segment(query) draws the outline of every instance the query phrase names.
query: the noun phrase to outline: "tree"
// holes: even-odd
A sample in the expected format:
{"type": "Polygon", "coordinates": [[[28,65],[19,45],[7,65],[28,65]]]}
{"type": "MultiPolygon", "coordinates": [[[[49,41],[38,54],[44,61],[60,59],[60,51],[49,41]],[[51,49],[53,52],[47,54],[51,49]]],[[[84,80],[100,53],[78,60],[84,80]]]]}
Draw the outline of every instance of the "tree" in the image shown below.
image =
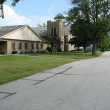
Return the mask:
{"type": "Polygon", "coordinates": [[[86,22],[88,22],[86,20],[82,19],[78,19],[78,20],[74,22],[75,23],[71,25],[71,29],[70,32],[71,32],[74,37],[75,35],[75,37],[70,39],[69,43],[72,44],[73,44],[78,47],[83,46],[84,50],[84,52],[88,52],[86,51],[86,47],[90,45],[90,38],[91,40],[89,33],[88,29],[87,31],[88,26],[86,22]]]}
{"type": "MultiPolygon", "coordinates": [[[[3,5],[7,0],[0,0],[0,17],[4,18],[3,5]]],[[[13,0],[12,2],[12,6],[16,6],[16,4],[21,0],[13,0]]]]}
{"type": "Polygon", "coordinates": [[[62,20],[60,19],[65,19],[64,15],[60,13],[58,14],[53,18],[55,19],[62,20]]]}
{"type": "Polygon", "coordinates": [[[52,36],[48,37],[51,47],[54,48],[55,45],[57,45],[57,48],[60,48],[60,40],[58,36],[52,36]]]}
{"type": "Polygon", "coordinates": [[[61,46],[60,47],[61,43],[60,39],[57,35],[55,36],[54,36],[50,35],[52,36],[43,35],[42,38],[45,39],[51,46],[53,50],[55,45],[58,47],[56,48],[60,48],[61,46]]]}
{"type": "Polygon", "coordinates": [[[42,27],[42,25],[41,24],[37,24],[37,27],[42,27]]]}
{"type": "Polygon", "coordinates": [[[43,27],[47,27],[46,23],[43,23],[43,27]]]}
{"type": "MultiPolygon", "coordinates": [[[[97,44],[102,40],[104,36],[101,35],[105,35],[110,29],[110,1],[108,0],[72,0],[72,3],[73,7],[67,12],[67,16],[65,18],[69,23],[74,24],[76,22],[80,22],[77,20],[81,19],[85,21],[86,25],[88,28],[87,27],[88,32],[86,36],[91,37],[91,43],[93,44],[92,55],[95,55],[96,54],[96,50],[97,44]]],[[[82,31],[86,29],[85,28],[83,29],[82,30],[82,31]]],[[[80,34],[80,30],[79,28],[79,32],[80,34]]]]}
{"type": "Polygon", "coordinates": [[[99,46],[97,47],[101,48],[102,51],[106,51],[104,50],[110,48],[110,37],[107,35],[106,34],[99,44],[99,46]]]}
{"type": "Polygon", "coordinates": [[[36,25],[39,27],[47,27],[46,23],[41,24],[43,25],[39,24],[36,25]]]}
{"type": "MultiPolygon", "coordinates": [[[[88,28],[87,29],[89,33],[88,32],[88,36],[91,36],[92,44],[93,44],[92,55],[95,55],[96,53],[96,49],[97,45],[101,40],[105,36],[102,36],[102,35],[107,33],[110,29],[109,25],[110,23],[110,5],[109,7],[110,3],[109,0],[72,0],[73,8],[70,9],[67,14],[68,14],[67,20],[70,22],[72,22],[74,24],[75,21],[78,21],[78,19],[82,19],[86,21],[86,25],[88,25],[88,28]]],[[[80,30],[79,31],[80,33],[80,30]]]]}

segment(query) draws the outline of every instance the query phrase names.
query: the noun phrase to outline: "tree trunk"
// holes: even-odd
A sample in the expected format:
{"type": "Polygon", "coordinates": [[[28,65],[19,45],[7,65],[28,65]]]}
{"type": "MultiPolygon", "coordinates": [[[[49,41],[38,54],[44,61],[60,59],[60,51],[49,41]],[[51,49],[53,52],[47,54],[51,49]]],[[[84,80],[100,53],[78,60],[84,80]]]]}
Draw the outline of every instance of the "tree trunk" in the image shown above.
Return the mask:
{"type": "Polygon", "coordinates": [[[86,48],[86,46],[83,46],[84,50],[84,53],[87,53],[86,48]]]}
{"type": "Polygon", "coordinates": [[[92,55],[96,55],[96,43],[94,41],[92,49],[92,55]]]}
{"type": "Polygon", "coordinates": [[[79,51],[80,50],[78,45],[77,50],[79,51]]]}

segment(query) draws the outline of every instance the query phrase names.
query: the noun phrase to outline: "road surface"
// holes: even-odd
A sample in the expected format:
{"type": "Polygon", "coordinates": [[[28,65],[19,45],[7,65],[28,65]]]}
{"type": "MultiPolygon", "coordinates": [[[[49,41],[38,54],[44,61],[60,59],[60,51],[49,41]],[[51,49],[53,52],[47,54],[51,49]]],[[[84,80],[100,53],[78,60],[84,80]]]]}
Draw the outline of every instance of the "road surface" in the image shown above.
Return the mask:
{"type": "Polygon", "coordinates": [[[0,110],[110,110],[110,52],[105,52],[104,54],[99,57],[90,59],[73,62],[56,68],[39,73],[32,76],[21,79],[4,85],[0,86],[0,110]]]}

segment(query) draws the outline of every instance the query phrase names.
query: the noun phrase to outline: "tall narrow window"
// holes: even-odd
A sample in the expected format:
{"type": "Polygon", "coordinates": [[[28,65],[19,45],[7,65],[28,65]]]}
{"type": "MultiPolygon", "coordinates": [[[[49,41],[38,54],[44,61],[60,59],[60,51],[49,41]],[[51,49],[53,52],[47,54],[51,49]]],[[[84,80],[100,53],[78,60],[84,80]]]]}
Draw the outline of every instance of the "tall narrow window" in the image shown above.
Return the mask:
{"type": "Polygon", "coordinates": [[[39,44],[36,44],[36,49],[39,50],[39,44]]]}
{"type": "Polygon", "coordinates": [[[56,36],[56,27],[53,26],[51,29],[51,34],[52,36],[56,36]]]}
{"type": "Polygon", "coordinates": [[[22,43],[19,43],[19,50],[22,50],[22,43]]]}
{"type": "Polygon", "coordinates": [[[41,51],[43,48],[43,44],[41,44],[41,51]]]}
{"type": "Polygon", "coordinates": [[[62,36],[64,36],[64,29],[62,27],[62,36]]]}
{"type": "Polygon", "coordinates": [[[34,50],[34,44],[31,44],[31,49],[34,50]]]}
{"type": "Polygon", "coordinates": [[[15,43],[12,43],[12,50],[15,50],[15,43]]]}
{"type": "Polygon", "coordinates": [[[25,43],[25,50],[29,49],[28,48],[28,43],[25,43]]]}

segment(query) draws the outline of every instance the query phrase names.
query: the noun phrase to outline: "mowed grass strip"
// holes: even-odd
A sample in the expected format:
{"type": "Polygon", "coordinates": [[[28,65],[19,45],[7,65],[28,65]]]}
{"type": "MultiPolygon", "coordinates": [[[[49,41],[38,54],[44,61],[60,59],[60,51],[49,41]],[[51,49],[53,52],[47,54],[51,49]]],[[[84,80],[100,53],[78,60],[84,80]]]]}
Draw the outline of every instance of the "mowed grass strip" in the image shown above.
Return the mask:
{"type": "Polygon", "coordinates": [[[97,51],[97,55],[92,55],[92,52],[90,51],[86,53],[85,53],[82,51],[73,51],[71,52],[60,52],[46,53],[41,53],[33,54],[31,55],[36,56],[49,57],[60,58],[73,59],[78,59],[76,60],[85,59],[92,58],[100,56],[103,52],[99,51],[97,51]]]}
{"type": "Polygon", "coordinates": [[[0,56],[0,85],[14,80],[19,79],[23,77],[24,77],[35,74],[35,73],[39,73],[39,72],[53,68],[64,64],[67,63],[74,61],[74,60],[63,59],[51,58],[34,57],[28,56],[18,56],[12,55],[9,55],[5,56],[0,56]]]}
{"type": "Polygon", "coordinates": [[[74,61],[82,59],[86,59],[96,57],[102,54],[102,52],[98,52],[96,56],[92,56],[91,53],[92,52],[84,53],[81,51],[75,51],[73,52],[58,52],[50,54],[48,53],[36,54],[29,56],[20,56],[12,55],[0,56],[0,85],[14,80],[18,79],[35,74],[52,68],[57,67],[64,64],[74,61]],[[36,57],[37,56],[39,57],[36,57]]]}

